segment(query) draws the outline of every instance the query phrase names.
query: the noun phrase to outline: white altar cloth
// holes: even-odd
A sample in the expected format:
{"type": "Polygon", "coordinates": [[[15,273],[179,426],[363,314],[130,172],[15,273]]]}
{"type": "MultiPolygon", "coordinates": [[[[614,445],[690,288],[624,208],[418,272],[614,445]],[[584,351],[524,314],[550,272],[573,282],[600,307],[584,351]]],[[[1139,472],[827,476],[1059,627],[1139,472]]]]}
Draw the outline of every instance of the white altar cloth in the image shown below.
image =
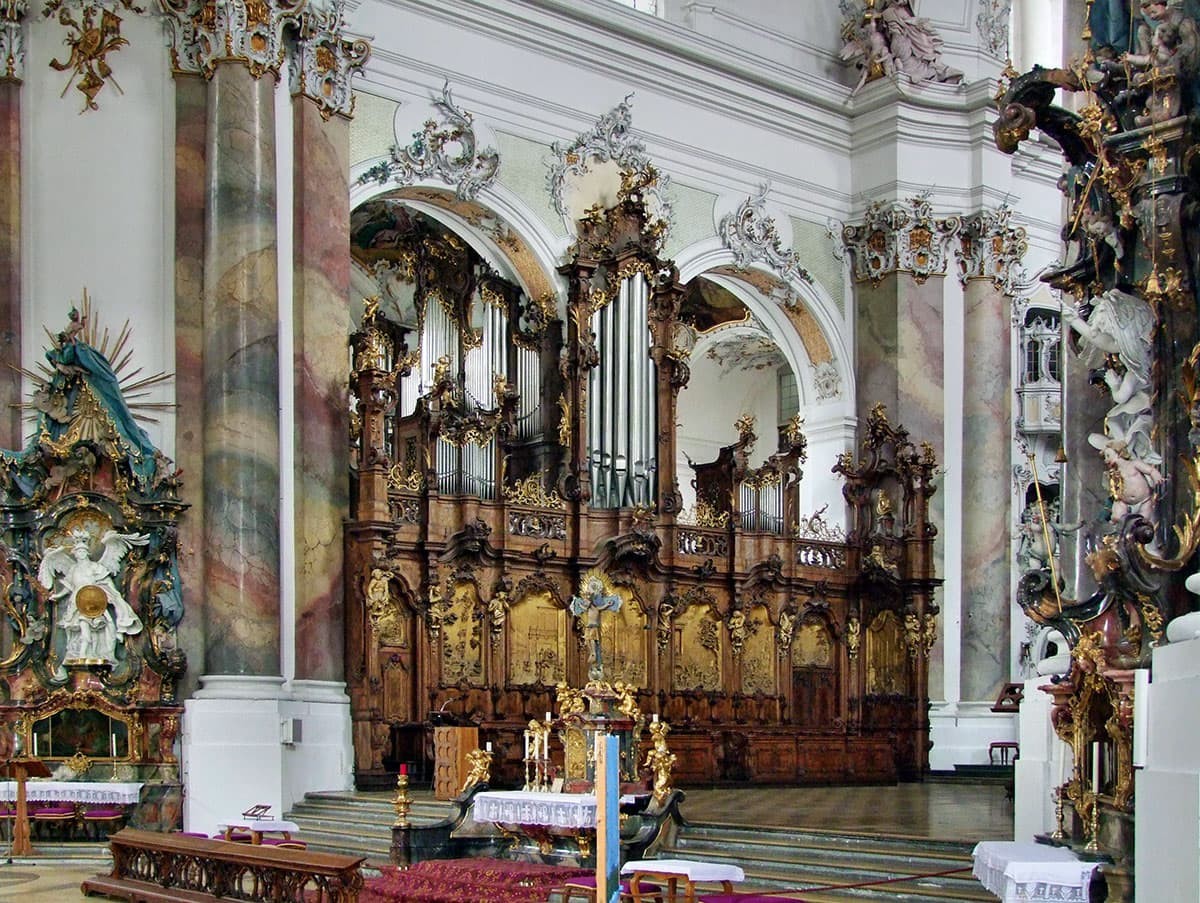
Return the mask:
{"type": "Polygon", "coordinates": [[[676,859],[629,860],[621,867],[621,873],[630,875],[639,872],[667,875],[684,875],[691,883],[714,882],[744,882],[744,870],[740,867],[732,864],[676,859]]]}
{"type": "Polygon", "coordinates": [[[1087,903],[1092,874],[1099,863],[1080,861],[1070,849],[1034,843],[987,841],[975,845],[973,873],[983,886],[1006,903],[1087,903]]]}
{"type": "MultiPolygon", "coordinates": [[[[597,799],[594,794],[517,791],[484,791],[476,794],[473,800],[473,819],[477,822],[498,822],[506,824],[540,825],[570,829],[595,828],[597,820],[597,799]]],[[[634,796],[621,796],[621,803],[634,801],[634,796]]]]}
{"type": "MultiPolygon", "coordinates": [[[[29,780],[26,784],[26,798],[32,802],[102,803],[128,805],[137,804],[142,782],[119,782],[51,781],[29,780]]],[[[15,781],[2,781],[0,785],[0,802],[15,802],[17,785],[15,781]]]]}

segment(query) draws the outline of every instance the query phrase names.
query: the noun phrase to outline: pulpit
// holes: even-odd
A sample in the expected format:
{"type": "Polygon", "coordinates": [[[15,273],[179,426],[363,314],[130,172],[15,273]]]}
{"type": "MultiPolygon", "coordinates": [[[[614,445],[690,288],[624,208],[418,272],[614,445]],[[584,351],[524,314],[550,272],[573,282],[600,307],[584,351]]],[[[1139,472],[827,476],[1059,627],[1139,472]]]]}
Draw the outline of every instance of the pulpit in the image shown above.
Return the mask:
{"type": "Polygon", "coordinates": [[[434,726],[434,777],[433,786],[435,798],[439,800],[450,800],[457,796],[470,769],[467,757],[470,752],[479,747],[478,727],[450,726],[434,726]]]}
{"type": "Polygon", "coordinates": [[[14,757],[3,762],[0,772],[16,782],[16,807],[11,852],[11,856],[28,856],[32,854],[26,790],[26,782],[29,777],[48,777],[51,771],[41,759],[25,757],[14,757]]]}

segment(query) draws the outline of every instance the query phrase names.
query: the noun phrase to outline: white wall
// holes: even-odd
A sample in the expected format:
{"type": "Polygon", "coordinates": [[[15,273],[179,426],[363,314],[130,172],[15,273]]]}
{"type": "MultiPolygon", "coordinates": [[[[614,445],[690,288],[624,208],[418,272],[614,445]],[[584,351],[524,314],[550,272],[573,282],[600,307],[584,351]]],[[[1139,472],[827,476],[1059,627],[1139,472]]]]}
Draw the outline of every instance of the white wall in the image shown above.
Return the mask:
{"type": "MultiPolygon", "coordinates": [[[[123,93],[109,81],[95,99],[100,109],[82,113],[84,96],[73,87],[66,90],[69,74],[49,69],[50,60],[69,58],[62,24],[29,15],[26,79],[22,87],[22,203],[23,359],[27,367],[40,360],[49,341],[42,325],[56,333],[66,325],[68,311],[87,288],[97,324],[115,339],[127,318],[132,324],[130,371],[142,367],[141,377],[174,369],[173,231],[174,93],[159,19],[126,14],[120,26],[129,43],[107,57],[123,93]]],[[[161,423],[145,425],[152,442],[171,456],[174,449],[174,416],[170,411],[153,414],[161,423]]],[[[155,387],[147,401],[174,401],[172,385],[155,387]]]]}

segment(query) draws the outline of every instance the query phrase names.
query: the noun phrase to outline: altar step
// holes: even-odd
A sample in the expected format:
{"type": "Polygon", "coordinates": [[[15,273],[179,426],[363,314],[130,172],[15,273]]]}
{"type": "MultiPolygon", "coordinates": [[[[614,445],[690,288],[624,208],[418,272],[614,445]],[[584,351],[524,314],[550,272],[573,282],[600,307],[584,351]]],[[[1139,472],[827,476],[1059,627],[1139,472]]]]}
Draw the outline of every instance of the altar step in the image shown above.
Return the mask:
{"type": "MultiPolygon", "coordinates": [[[[300,837],[308,843],[308,849],[366,856],[371,863],[388,863],[392,836],[391,826],[397,817],[389,794],[375,793],[369,794],[349,792],[318,792],[308,794],[285,815],[286,819],[297,823],[300,827],[300,837]]],[[[448,803],[434,800],[430,792],[411,793],[412,804],[408,820],[413,824],[433,823],[447,817],[451,811],[448,803]]]]}
{"type": "Polygon", "coordinates": [[[746,873],[745,888],[779,891],[813,888],[793,895],[811,903],[858,900],[892,901],[896,903],[946,903],[995,901],[970,874],[972,843],[870,834],[838,833],[801,829],[692,824],[681,827],[672,845],[660,850],[657,857],[695,859],[740,865],[746,873]],[[856,888],[822,889],[830,885],[866,884],[856,888]]]}

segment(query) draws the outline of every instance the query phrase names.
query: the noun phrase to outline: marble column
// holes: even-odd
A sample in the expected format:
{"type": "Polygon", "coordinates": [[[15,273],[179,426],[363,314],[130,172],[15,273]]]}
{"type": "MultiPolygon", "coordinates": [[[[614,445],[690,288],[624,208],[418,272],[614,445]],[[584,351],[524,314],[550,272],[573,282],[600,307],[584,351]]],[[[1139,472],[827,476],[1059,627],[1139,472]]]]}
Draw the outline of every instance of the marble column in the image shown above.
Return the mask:
{"type": "MultiPolygon", "coordinates": [[[[178,408],[176,420],[175,463],[184,473],[184,496],[191,506],[180,525],[182,554],[178,561],[186,611],[200,612],[204,603],[205,556],[201,555],[204,534],[203,471],[204,460],[202,419],[204,411],[203,334],[203,277],[205,242],[207,82],[197,74],[175,73],[175,398],[178,408]]],[[[203,662],[205,644],[202,618],[192,617],[181,622],[178,636],[191,662],[203,662]]],[[[194,688],[196,677],[190,670],[182,689],[185,695],[194,688]]]]}
{"type": "Polygon", "coordinates": [[[341,681],[344,677],[344,602],[343,521],[349,514],[349,433],[348,394],[350,371],[347,341],[351,330],[350,299],[349,119],[353,105],[349,82],[351,73],[361,67],[367,56],[366,44],[341,40],[342,22],[336,14],[306,14],[291,72],[293,99],[293,267],[294,399],[298,428],[294,436],[295,556],[295,675],[298,680],[341,681]]]}
{"type": "Polygon", "coordinates": [[[984,212],[968,218],[961,234],[961,273],[964,295],[963,337],[964,341],[962,503],[965,512],[991,512],[991,516],[967,516],[962,521],[962,573],[961,698],[968,700],[995,700],[1003,684],[1010,680],[1010,644],[1002,640],[1011,635],[1012,446],[1008,440],[1012,427],[1012,281],[1026,247],[1024,230],[1010,226],[1008,208],[984,212]]]}
{"type": "MultiPolygon", "coordinates": [[[[949,243],[961,224],[957,218],[936,219],[927,197],[921,196],[898,202],[869,204],[862,224],[843,227],[840,237],[842,251],[850,253],[855,281],[857,388],[856,415],[863,424],[876,403],[884,403],[890,423],[905,427],[914,442],[929,442],[939,462],[945,462],[945,396],[944,279],[950,255],[949,243]]],[[[938,689],[944,684],[942,645],[945,632],[939,623],[938,642],[929,655],[927,687],[938,689]]],[[[944,537],[946,493],[939,491],[930,499],[930,521],[944,537]]],[[[940,579],[946,575],[943,538],[934,543],[934,572],[940,579]]],[[[944,593],[939,589],[935,598],[940,607],[944,593]]]]}
{"type": "Polygon", "coordinates": [[[24,63],[23,24],[25,4],[6,0],[0,3],[0,448],[17,449],[23,445],[21,412],[12,406],[21,401],[21,375],[11,367],[21,364],[22,319],[21,314],[21,119],[20,94],[24,63]]]}
{"type": "Polygon", "coordinates": [[[206,176],[208,209],[203,280],[203,397],[205,629],[206,633],[205,674],[279,675],[280,636],[278,311],[274,107],[274,80],[255,77],[248,68],[236,63],[218,64],[209,83],[206,176]]]}

